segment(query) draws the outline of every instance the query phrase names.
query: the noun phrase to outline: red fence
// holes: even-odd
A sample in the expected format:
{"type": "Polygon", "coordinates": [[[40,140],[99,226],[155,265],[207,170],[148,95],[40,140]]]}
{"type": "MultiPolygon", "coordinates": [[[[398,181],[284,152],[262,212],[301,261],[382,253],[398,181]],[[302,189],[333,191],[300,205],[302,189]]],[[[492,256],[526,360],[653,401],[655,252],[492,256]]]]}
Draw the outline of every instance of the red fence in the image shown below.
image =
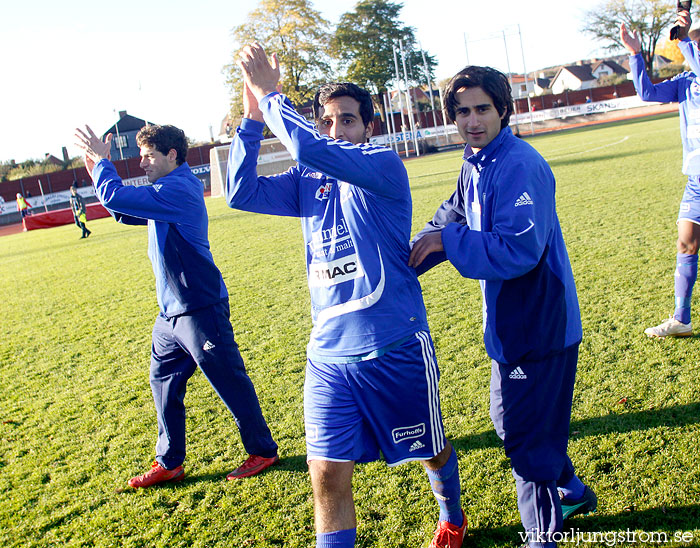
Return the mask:
{"type": "MultiPolygon", "coordinates": [[[[569,105],[585,103],[588,96],[592,102],[608,100],[619,97],[636,95],[632,82],[628,81],[617,85],[570,91],[555,95],[551,94],[532,97],[528,108],[528,99],[519,99],[515,100],[517,113],[527,112],[529,108],[540,110],[569,105]]],[[[46,174],[0,183],[0,195],[8,202],[14,202],[16,193],[20,192],[25,196],[40,196],[39,179],[46,194],[69,189],[74,180],[90,185],[90,179],[85,167],[46,174]]],[[[143,172],[139,166],[140,158],[114,161],[118,174],[125,179],[142,176],[143,172]]],[[[190,166],[195,166],[209,163],[209,151],[214,145],[210,144],[189,149],[187,160],[190,166]]],[[[434,127],[433,115],[432,111],[414,113],[414,117],[419,128],[427,128],[434,127]]],[[[375,124],[373,135],[385,134],[390,132],[386,122],[375,124]]],[[[393,118],[395,131],[400,133],[402,125],[400,113],[394,113],[393,118]]],[[[442,111],[435,111],[437,125],[444,125],[442,111]]],[[[409,132],[409,120],[405,116],[405,130],[409,132]]],[[[654,84],[662,79],[653,79],[654,84]]]]}
{"type": "MultiPolygon", "coordinates": [[[[78,181],[79,186],[89,186],[90,182],[90,177],[86,169],[82,167],[18,179],[0,183],[0,194],[12,208],[18,192],[29,198],[31,204],[31,196],[41,196],[40,181],[44,194],[68,190],[74,181],[78,181]]],[[[143,171],[139,166],[140,157],[113,161],[120,176],[124,179],[145,175],[143,171]]],[[[187,161],[190,166],[195,166],[209,163],[209,151],[214,145],[209,144],[188,149],[187,161]]]]}
{"type": "MultiPolygon", "coordinates": [[[[74,217],[71,209],[61,209],[55,211],[31,214],[23,219],[24,229],[31,230],[54,227],[74,223],[74,217]]],[[[91,220],[100,218],[109,217],[110,213],[99,203],[94,203],[86,205],[86,220],[91,220]]]]}

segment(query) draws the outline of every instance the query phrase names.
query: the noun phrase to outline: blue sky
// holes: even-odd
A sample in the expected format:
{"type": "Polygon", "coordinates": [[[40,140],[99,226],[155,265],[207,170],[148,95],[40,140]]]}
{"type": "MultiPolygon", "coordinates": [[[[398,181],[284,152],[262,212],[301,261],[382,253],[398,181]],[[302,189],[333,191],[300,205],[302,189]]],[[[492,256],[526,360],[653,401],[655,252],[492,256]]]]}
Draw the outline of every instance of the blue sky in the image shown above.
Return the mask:
{"type": "MultiPolygon", "coordinates": [[[[17,1],[3,5],[3,29],[0,35],[4,77],[0,87],[0,160],[38,158],[49,152],[60,157],[62,146],[68,146],[70,155],[77,155],[72,136],[75,126],[87,123],[100,133],[115,123],[119,109],[158,123],[171,123],[183,128],[189,137],[208,141],[210,125],[215,135],[228,109],[228,95],[222,69],[231,59],[233,47],[230,30],[245,21],[247,14],[258,5],[258,0],[150,0],[124,0],[112,3],[81,0],[17,1]]],[[[517,27],[519,23],[527,71],[604,54],[601,45],[579,32],[582,11],[595,5],[551,0],[504,0],[488,3],[447,0],[432,3],[421,0],[403,0],[402,20],[413,27],[424,49],[438,58],[437,79],[447,78],[467,63],[464,37],[467,33],[469,63],[491,65],[506,71],[505,46],[501,31],[506,31],[511,71],[521,72],[524,67],[517,27]],[[440,9],[427,10],[431,4],[440,9]]],[[[356,4],[355,0],[314,0],[314,6],[333,23],[356,4]]]]}

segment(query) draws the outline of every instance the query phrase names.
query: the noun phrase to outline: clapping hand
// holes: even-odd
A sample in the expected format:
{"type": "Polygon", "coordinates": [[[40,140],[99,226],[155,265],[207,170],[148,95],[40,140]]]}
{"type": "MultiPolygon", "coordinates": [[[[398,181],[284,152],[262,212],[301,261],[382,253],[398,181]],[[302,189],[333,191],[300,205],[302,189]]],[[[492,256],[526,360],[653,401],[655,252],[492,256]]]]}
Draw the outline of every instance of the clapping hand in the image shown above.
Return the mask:
{"type": "Polygon", "coordinates": [[[90,175],[96,163],[103,159],[111,159],[110,148],[111,148],[112,134],[108,134],[103,142],[95,134],[91,128],[87,124],[85,132],[76,127],[76,134],[75,132],[76,144],[84,153],[85,165],[90,175]]]}

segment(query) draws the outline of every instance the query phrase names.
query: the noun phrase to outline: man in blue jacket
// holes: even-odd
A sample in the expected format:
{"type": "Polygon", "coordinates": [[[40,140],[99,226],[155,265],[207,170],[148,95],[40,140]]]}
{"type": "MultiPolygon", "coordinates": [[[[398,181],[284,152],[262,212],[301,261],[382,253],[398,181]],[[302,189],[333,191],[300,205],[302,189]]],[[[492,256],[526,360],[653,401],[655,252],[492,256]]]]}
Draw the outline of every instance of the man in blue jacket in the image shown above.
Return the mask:
{"type": "Polygon", "coordinates": [[[141,488],[168,481],[178,481],[184,478],[185,438],[185,411],[184,400],[187,382],[198,366],[233,415],[242,437],[243,444],[249,456],[243,464],[228,475],[226,479],[238,479],[256,474],[278,461],[277,449],[261,411],[258,399],[239,352],[229,318],[228,293],[220,272],[214,263],[208,240],[208,220],[201,183],[192,173],[186,161],[188,145],[183,131],[172,126],[149,125],[141,129],[137,136],[141,157],[141,167],[147,174],[150,186],[125,186],[109,158],[111,133],[103,143],[89,127],[76,133],[77,143],[84,151],[86,167],[93,180],[96,194],[102,204],[123,224],[148,225],[148,250],[156,280],[156,291],[160,311],[153,328],[150,381],[157,414],[158,434],[155,460],[150,470],[128,481],[130,487],[141,488]]]}
{"type": "MultiPolygon", "coordinates": [[[[683,173],[689,177],[680,206],[677,222],[677,252],[674,276],[675,307],[673,315],[657,326],[647,328],[644,333],[650,337],[683,337],[692,335],[691,310],[691,300],[693,288],[697,279],[698,261],[698,251],[700,243],[700,122],[700,82],[697,77],[700,72],[697,56],[698,48],[687,34],[692,21],[688,12],[684,10],[678,13],[677,21],[679,42],[678,47],[691,68],[691,72],[686,72],[655,85],[650,81],[641,53],[641,41],[638,31],[630,32],[623,23],[620,30],[621,41],[630,54],[630,68],[635,88],[640,98],[646,101],[677,102],[679,106],[681,139],[683,146],[683,173]]],[[[696,30],[693,39],[698,40],[700,33],[696,30]]]]}
{"type": "Polygon", "coordinates": [[[244,48],[239,62],[244,78],[244,117],[231,145],[225,194],[230,207],[260,213],[300,217],[305,244],[307,276],[311,299],[313,327],[307,353],[304,404],[307,457],[314,495],[317,548],[350,548],[355,544],[356,522],[351,481],[355,463],[376,460],[382,455],[390,466],[414,460],[423,462],[440,507],[440,520],[430,547],[461,548],[467,521],[461,508],[457,456],[444,435],[438,391],[438,370],[416,272],[408,266],[412,204],[406,171],[399,157],[389,149],[367,144],[375,113],[369,93],[353,84],[326,84],[319,89],[314,100],[315,126],[297,113],[286,98],[276,91],[280,72],[274,56],[272,64],[258,43],[244,48]],[[284,173],[268,177],[257,176],[256,166],[265,122],[299,163],[284,173]]]}
{"type": "Polygon", "coordinates": [[[578,479],[566,451],[579,344],[583,335],[573,276],[555,208],[555,180],[547,163],[530,145],[514,136],[507,124],[514,108],[507,76],[489,67],[467,66],[452,79],[446,89],[446,110],[467,144],[456,193],[441,205],[431,222],[416,236],[409,261],[421,273],[447,258],[463,276],[480,280],[484,301],[484,342],[492,363],[490,413],[497,432],[501,438],[515,478],[521,519],[533,547],[554,545],[551,534],[562,530],[564,518],[596,509],[596,495],[578,479]]]}

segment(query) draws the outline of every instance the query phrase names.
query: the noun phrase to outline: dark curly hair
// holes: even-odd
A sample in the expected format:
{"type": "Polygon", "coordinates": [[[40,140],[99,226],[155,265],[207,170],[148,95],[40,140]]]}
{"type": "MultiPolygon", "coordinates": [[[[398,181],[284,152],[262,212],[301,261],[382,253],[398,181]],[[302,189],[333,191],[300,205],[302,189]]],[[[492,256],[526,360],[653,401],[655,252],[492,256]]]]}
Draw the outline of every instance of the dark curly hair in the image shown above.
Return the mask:
{"type": "Polygon", "coordinates": [[[346,96],[348,96],[358,101],[360,104],[359,110],[364,126],[368,126],[374,120],[374,105],[370,93],[366,90],[353,83],[344,82],[346,83],[327,83],[321,86],[315,95],[313,102],[313,111],[315,120],[319,120],[321,115],[321,109],[330,99],[346,96]]]}
{"type": "Polygon", "coordinates": [[[186,159],[188,148],[187,140],[184,131],[172,125],[156,125],[153,124],[145,126],[138,131],[136,138],[137,146],[149,146],[153,147],[159,152],[165,155],[172,149],[176,150],[177,156],[176,160],[178,166],[184,163],[186,159]]]}
{"type": "Polygon", "coordinates": [[[508,125],[510,117],[514,111],[511,89],[507,76],[494,68],[471,65],[464,68],[453,77],[445,88],[445,106],[449,120],[455,122],[457,104],[456,93],[463,88],[480,87],[491,98],[499,116],[502,116],[501,129],[508,125]]]}

